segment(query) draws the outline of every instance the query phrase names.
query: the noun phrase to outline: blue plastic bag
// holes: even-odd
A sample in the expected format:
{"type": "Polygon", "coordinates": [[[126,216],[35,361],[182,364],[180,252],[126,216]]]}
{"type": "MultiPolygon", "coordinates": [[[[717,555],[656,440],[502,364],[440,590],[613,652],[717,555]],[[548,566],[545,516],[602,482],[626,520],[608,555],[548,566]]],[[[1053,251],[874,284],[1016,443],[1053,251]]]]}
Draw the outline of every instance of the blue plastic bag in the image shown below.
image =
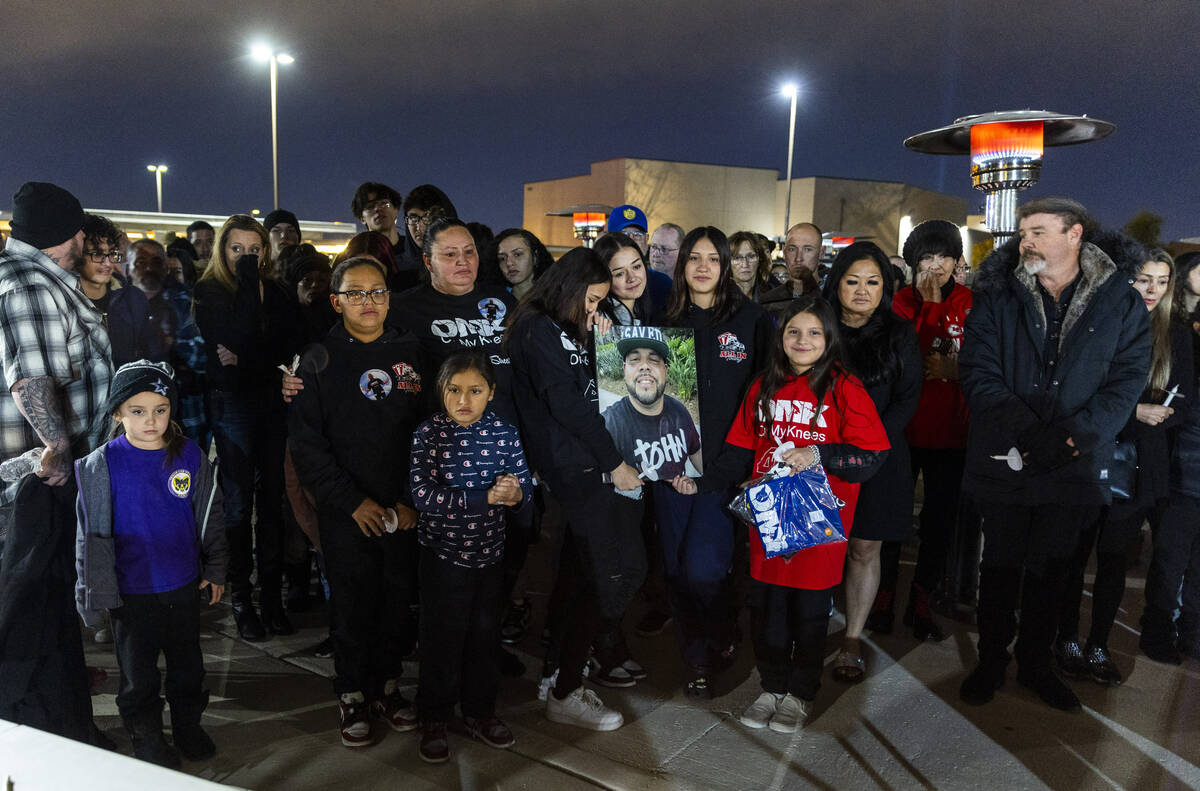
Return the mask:
{"type": "Polygon", "coordinates": [[[779,475],[776,470],[753,482],[729,504],[736,515],[756,529],[762,542],[766,558],[790,555],[807,548],[846,540],[838,509],[844,505],[832,492],[824,470],[820,466],[791,474],[779,475]]]}

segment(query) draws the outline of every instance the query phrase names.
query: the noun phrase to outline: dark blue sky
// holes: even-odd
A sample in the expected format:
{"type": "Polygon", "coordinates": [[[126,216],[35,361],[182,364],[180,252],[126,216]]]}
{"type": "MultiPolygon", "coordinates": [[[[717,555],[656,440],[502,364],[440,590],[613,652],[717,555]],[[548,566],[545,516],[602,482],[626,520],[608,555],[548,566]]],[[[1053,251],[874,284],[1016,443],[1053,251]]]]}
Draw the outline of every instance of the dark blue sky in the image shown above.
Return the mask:
{"type": "Polygon", "coordinates": [[[349,199],[359,181],[380,179],[402,191],[428,181],[446,189],[462,215],[500,229],[522,221],[522,182],[586,173],[590,162],[624,155],[785,169],[788,108],[777,87],[790,77],[802,84],[795,174],[898,180],[964,196],[980,211],[983,197],[969,188],[967,158],[922,156],[903,149],[902,138],[971,113],[1026,107],[1089,115],[1116,123],[1117,131],[1103,142],[1048,150],[1042,180],[1028,195],[1069,194],[1080,199],[1107,225],[1119,225],[1143,207],[1166,217],[1165,239],[1200,235],[1200,82],[1196,80],[1200,1],[1188,0],[1061,2],[713,2],[522,0],[504,3],[469,0],[414,9],[406,3],[254,3],[211,0],[189,3],[7,0],[0,56],[0,202],[27,179],[58,181],[92,207],[154,209],[154,184],[145,164],[166,162],[165,210],[217,214],[271,208],[268,68],[248,57],[251,42],[269,40],[298,59],[279,71],[281,202],[303,218],[349,220],[349,199]]]}

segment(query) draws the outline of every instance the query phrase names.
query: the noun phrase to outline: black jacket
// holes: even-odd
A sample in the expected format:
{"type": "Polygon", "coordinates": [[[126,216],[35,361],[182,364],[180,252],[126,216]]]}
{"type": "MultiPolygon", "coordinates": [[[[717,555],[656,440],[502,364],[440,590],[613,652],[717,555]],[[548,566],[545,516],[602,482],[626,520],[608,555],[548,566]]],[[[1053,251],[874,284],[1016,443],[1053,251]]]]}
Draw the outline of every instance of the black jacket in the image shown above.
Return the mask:
{"type": "MultiPolygon", "coordinates": [[[[1121,519],[1133,516],[1169,496],[1171,477],[1169,437],[1177,430],[1185,431],[1184,424],[1187,420],[1185,445],[1190,447],[1190,452],[1200,454],[1200,447],[1189,440],[1200,428],[1200,409],[1196,406],[1197,394],[1193,357],[1193,331],[1182,322],[1172,322],[1170,336],[1172,365],[1167,390],[1177,386],[1179,395],[1171,405],[1176,411],[1160,424],[1152,426],[1137,420],[1135,410],[1118,436],[1121,440],[1134,442],[1137,450],[1137,471],[1134,495],[1130,500],[1114,500],[1109,519],[1121,519]]],[[[1163,398],[1145,391],[1137,403],[1162,403],[1163,398]]],[[[1200,491],[1200,484],[1192,483],[1190,488],[1200,491]]]]}
{"type": "Polygon", "coordinates": [[[289,411],[289,446],[299,482],[314,495],[319,509],[349,516],[367,496],[386,509],[398,502],[412,505],[408,475],[413,434],[426,411],[424,390],[430,384],[420,379],[421,351],[416,337],[391,328],[370,344],[357,341],[339,323],[324,340],[306,351],[298,370],[306,385],[295,398],[289,411]]]}
{"type": "Polygon", "coordinates": [[[1111,500],[1108,477],[1115,437],[1126,422],[1145,385],[1150,358],[1148,314],[1126,271],[1121,271],[1099,248],[1085,242],[1080,257],[1081,274],[1063,324],[1057,367],[1047,372],[1043,356],[1047,323],[1037,281],[1018,264],[1018,239],[1014,239],[984,261],[975,283],[973,309],[967,320],[959,363],[962,384],[971,412],[964,486],[982,500],[1025,505],[1107,503],[1111,500]],[[1059,447],[1069,434],[1080,455],[1053,465],[1028,464],[1018,473],[992,455],[1006,455],[1012,446],[1023,452],[1050,438],[1059,447]]]}
{"type": "Polygon", "coordinates": [[[913,482],[910,456],[905,437],[905,429],[915,413],[920,400],[923,382],[923,361],[917,336],[911,324],[893,315],[888,307],[878,334],[860,338],[863,328],[840,327],[853,372],[861,378],[884,426],[891,448],[884,462],[873,476],[862,485],[854,517],[856,531],[875,536],[902,536],[911,531],[913,506],[913,482]],[[854,345],[860,343],[888,343],[892,353],[900,362],[899,370],[878,381],[872,381],[854,366],[854,345]]]}
{"type": "Polygon", "coordinates": [[[607,430],[598,407],[598,392],[591,360],[590,343],[581,350],[558,325],[545,315],[535,315],[521,320],[508,331],[505,348],[512,363],[513,394],[520,420],[520,430],[531,469],[552,481],[557,471],[579,473],[590,468],[605,473],[619,467],[623,459],[607,430]]]}
{"type": "MultiPolygon", "coordinates": [[[[775,336],[775,325],[763,308],[747,299],[741,299],[731,316],[714,324],[712,310],[699,308],[689,302],[682,321],[675,322],[674,326],[691,327],[694,332],[703,462],[706,470],[725,449],[725,439],[751,383],[766,365],[775,336]]],[[[657,326],[673,326],[671,322],[662,313],[651,323],[657,326]]]]}
{"type": "MultiPolygon", "coordinates": [[[[257,256],[240,257],[236,265],[236,291],[231,293],[214,279],[199,280],[194,290],[194,310],[197,327],[204,339],[208,360],[208,384],[211,389],[240,393],[272,391],[282,410],[283,401],[278,396],[281,378],[277,365],[290,363],[303,344],[303,335],[298,316],[298,306],[274,280],[263,280],[260,300],[257,256]],[[238,364],[227,366],[220,363],[217,350],[219,344],[238,354],[238,364]]],[[[214,259],[213,266],[221,266],[220,262],[214,259]]]]}

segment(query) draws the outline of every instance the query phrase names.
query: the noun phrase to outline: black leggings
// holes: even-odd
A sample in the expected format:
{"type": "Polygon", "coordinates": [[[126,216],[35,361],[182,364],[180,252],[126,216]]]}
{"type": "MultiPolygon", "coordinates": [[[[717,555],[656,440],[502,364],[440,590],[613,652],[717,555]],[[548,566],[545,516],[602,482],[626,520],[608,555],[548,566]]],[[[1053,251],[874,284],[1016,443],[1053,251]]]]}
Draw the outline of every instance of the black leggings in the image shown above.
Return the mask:
{"type": "Polygon", "coordinates": [[[789,693],[808,702],[816,698],[823,668],[824,645],[832,608],[832,588],[820,590],[797,589],[753,580],[749,596],[752,636],[762,689],[776,694],[789,693]]]}

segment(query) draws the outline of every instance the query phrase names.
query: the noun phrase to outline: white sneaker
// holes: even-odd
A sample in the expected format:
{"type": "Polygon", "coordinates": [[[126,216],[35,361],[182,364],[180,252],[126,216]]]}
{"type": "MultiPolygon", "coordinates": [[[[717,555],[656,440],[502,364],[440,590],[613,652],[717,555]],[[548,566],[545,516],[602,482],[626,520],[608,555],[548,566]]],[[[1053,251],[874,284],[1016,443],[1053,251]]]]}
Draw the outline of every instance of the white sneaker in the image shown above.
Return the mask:
{"type": "Polygon", "coordinates": [[[802,728],[811,711],[811,702],[805,701],[794,696],[789,693],[779,702],[774,715],[771,719],[769,725],[771,730],[782,733],[793,733],[802,728]]]}
{"type": "Polygon", "coordinates": [[[537,696],[539,700],[543,701],[547,700],[550,691],[557,682],[559,672],[557,668],[551,676],[541,678],[539,685],[537,696]]]}
{"type": "Polygon", "coordinates": [[[779,703],[784,697],[770,692],[764,692],[739,716],[739,721],[748,728],[759,729],[767,727],[777,710],[779,703]]]}
{"type": "Polygon", "coordinates": [[[623,724],[623,714],[613,709],[607,708],[593,691],[581,686],[568,695],[564,700],[558,700],[552,693],[548,694],[546,704],[546,717],[553,722],[569,724],[588,729],[600,731],[608,731],[620,728],[623,724]]]}

